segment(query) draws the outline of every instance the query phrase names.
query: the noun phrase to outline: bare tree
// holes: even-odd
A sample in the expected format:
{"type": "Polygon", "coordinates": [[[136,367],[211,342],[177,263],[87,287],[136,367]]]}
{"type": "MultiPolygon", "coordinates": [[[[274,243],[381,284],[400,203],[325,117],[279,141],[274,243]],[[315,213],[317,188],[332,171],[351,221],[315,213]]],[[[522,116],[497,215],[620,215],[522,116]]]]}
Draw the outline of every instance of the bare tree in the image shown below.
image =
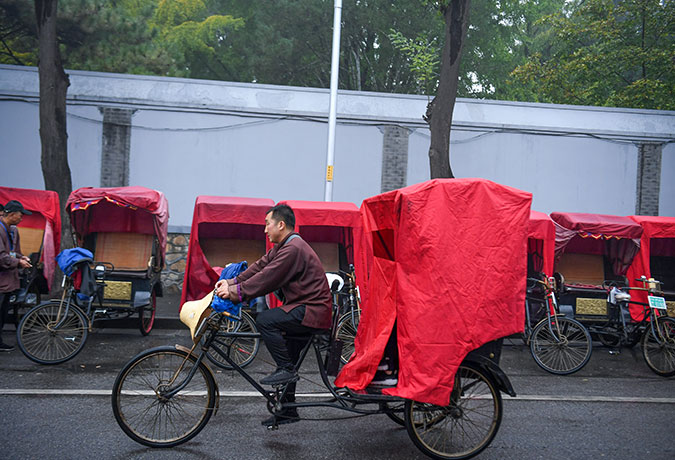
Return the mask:
{"type": "Polygon", "coordinates": [[[65,210],[66,201],[72,190],[72,182],[67,153],[66,104],[67,89],[70,83],[61,61],[57,32],[57,18],[58,0],[34,0],[39,46],[39,86],[40,96],[39,109],[41,149],[41,165],[46,189],[55,191],[59,195],[62,220],[62,231],[61,247],[72,247],[72,237],[69,217],[65,210]]]}
{"type": "Polygon", "coordinates": [[[424,117],[430,128],[431,139],[429,151],[430,171],[430,179],[441,178],[454,178],[450,163],[449,139],[455,102],[457,93],[460,60],[469,22],[469,14],[470,0],[444,0],[437,3],[444,18],[445,24],[445,40],[441,55],[441,65],[438,89],[436,95],[427,107],[427,111],[424,117]]]}

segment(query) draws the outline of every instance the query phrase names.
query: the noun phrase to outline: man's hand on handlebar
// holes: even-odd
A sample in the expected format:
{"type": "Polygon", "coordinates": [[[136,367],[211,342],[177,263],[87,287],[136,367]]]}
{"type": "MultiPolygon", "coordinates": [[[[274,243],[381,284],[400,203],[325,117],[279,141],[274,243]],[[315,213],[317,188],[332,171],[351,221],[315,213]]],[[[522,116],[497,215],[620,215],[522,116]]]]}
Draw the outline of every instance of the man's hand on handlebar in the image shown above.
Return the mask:
{"type": "Polygon", "coordinates": [[[216,283],[215,288],[215,294],[220,297],[226,299],[230,298],[229,284],[228,286],[227,280],[220,280],[216,283]]]}

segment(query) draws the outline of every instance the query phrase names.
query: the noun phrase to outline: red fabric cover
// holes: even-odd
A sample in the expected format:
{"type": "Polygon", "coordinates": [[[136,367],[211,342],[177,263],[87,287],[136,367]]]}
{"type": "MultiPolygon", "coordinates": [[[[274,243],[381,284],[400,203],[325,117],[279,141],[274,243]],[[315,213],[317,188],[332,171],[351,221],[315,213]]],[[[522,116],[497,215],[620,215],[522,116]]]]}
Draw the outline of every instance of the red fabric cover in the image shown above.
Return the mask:
{"type": "MultiPolygon", "coordinates": [[[[643,287],[642,283],[635,280],[644,275],[647,279],[651,277],[650,264],[650,256],[653,252],[652,247],[655,243],[659,243],[654,239],[675,238],[675,217],[649,216],[629,216],[632,220],[641,225],[643,232],[641,239],[640,249],[637,254],[628,270],[626,275],[631,287],[643,287]]],[[[630,309],[631,315],[634,320],[641,320],[643,310],[640,305],[631,304],[630,309]]],[[[640,302],[647,303],[647,293],[643,291],[631,291],[631,299],[640,302]]]]}
{"type": "MultiPolygon", "coordinates": [[[[258,235],[253,234],[254,230],[249,226],[254,225],[264,227],[264,221],[267,210],[275,204],[271,199],[204,196],[197,196],[195,203],[181,301],[181,307],[185,302],[202,298],[213,289],[220,275],[219,271],[210,266],[201,248],[199,241],[200,236],[224,238],[230,237],[251,239],[260,236],[265,239],[264,230],[258,235]],[[227,234],[226,226],[220,227],[216,224],[237,224],[236,231],[240,232],[236,235],[227,234]]],[[[250,265],[256,261],[249,261],[250,265]]]]}
{"type": "MultiPolygon", "coordinates": [[[[614,237],[634,239],[639,239],[642,233],[641,226],[627,217],[619,216],[597,214],[579,213],[565,213],[555,212],[550,214],[551,219],[561,227],[569,232],[574,232],[573,234],[565,235],[563,239],[557,236],[556,249],[556,253],[562,253],[566,244],[573,236],[578,235],[590,236],[596,238],[602,237],[606,238],[610,237],[614,237]]],[[[561,232],[556,230],[558,236],[561,232]]]]}
{"type": "Polygon", "coordinates": [[[26,189],[7,187],[0,187],[0,203],[5,204],[11,200],[19,200],[25,208],[35,214],[25,216],[19,226],[23,227],[44,229],[43,246],[41,258],[44,264],[43,274],[50,289],[56,265],[55,258],[60,249],[61,233],[61,223],[60,206],[58,194],[53,191],[26,189]]]}
{"type": "Polygon", "coordinates": [[[101,232],[121,232],[153,234],[158,238],[160,251],[158,255],[160,265],[164,267],[167,240],[169,212],[167,199],[162,192],[139,186],[130,186],[126,187],[98,188],[89,187],[79,188],[71,193],[66,204],[66,208],[70,215],[72,226],[82,239],[90,233],[101,232]],[[113,200],[121,204],[138,208],[134,210],[117,205],[109,200],[113,200]]]}
{"type": "Polygon", "coordinates": [[[550,277],[553,273],[555,246],[555,227],[553,222],[549,216],[541,212],[531,210],[528,226],[528,238],[541,241],[542,243],[541,255],[543,259],[543,272],[550,277]]]}
{"type": "Polygon", "coordinates": [[[389,336],[396,320],[400,367],[397,387],[383,390],[387,394],[440,405],[448,405],[456,370],[468,352],[492,340],[523,331],[524,317],[527,235],[531,194],[482,179],[437,179],[368,198],[362,203],[363,252],[368,272],[368,289],[363,298],[363,311],[355,342],[355,353],[336,379],[337,386],[361,390],[369,384],[381,359],[389,336]]]}

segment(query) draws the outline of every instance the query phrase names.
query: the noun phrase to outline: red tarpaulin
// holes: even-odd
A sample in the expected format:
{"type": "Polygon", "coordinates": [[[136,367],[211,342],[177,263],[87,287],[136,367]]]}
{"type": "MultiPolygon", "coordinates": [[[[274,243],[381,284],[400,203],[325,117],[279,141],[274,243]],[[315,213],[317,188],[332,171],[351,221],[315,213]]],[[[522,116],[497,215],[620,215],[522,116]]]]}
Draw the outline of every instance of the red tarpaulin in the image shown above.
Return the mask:
{"type": "Polygon", "coordinates": [[[6,187],[0,187],[0,203],[5,204],[11,200],[19,200],[25,208],[34,214],[24,217],[18,227],[36,228],[44,231],[41,259],[44,264],[43,274],[50,289],[55,267],[55,257],[60,248],[61,232],[61,220],[58,194],[53,191],[36,190],[6,187]]]}
{"type": "Polygon", "coordinates": [[[81,239],[92,233],[105,232],[136,233],[154,235],[158,238],[159,244],[158,265],[163,268],[165,261],[169,213],[167,200],[162,192],[139,186],[129,186],[127,187],[101,188],[86,187],[75,190],[70,195],[66,204],[66,208],[71,216],[71,224],[81,239]]]}
{"type": "Polygon", "coordinates": [[[531,210],[528,226],[528,252],[534,256],[534,270],[542,272],[548,276],[552,275],[553,271],[555,252],[555,227],[553,222],[549,216],[541,212],[531,210]]]}
{"type": "Polygon", "coordinates": [[[387,394],[440,405],[448,405],[456,370],[469,352],[492,340],[524,331],[524,316],[527,238],[531,194],[482,179],[445,179],[426,182],[366,199],[362,204],[363,250],[368,268],[368,291],[363,300],[363,311],[355,342],[355,353],[339,374],[335,385],[361,390],[371,382],[395,322],[400,363],[397,386],[383,391],[387,394]]]}
{"type": "Polygon", "coordinates": [[[612,264],[616,276],[625,274],[640,246],[640,238],[643,231],[641,226],[628,217],[608,215],[580,213],[561,213],[555,212],[550,215],[556,226],[556,242],[555,246],[556,260],[565,252],[572,252],[590,254],[603,254],[607,256],[612,264]]]}
{"type": "MultiPolygon", "coordinates": [[[[209,264],[200,245],[200,237],[267,240],[264,231],[264,222],[267,210],[275,205],[271,199],[200,196],[196,199],[193,217],[181,302],[181,306],[187,301],[199,299],[203,297],[212,290],[219,277],[219,273],[214,270],[209,264]]],[[[256,261],[248,261],[250,265],[256,261]]]]}
{"type": "MultiPolygon", "coordinates": [[[[628,270],[626,275],[629,281],[630,286],[637,287],[644,287],[642,283],[634,281],[642,276],[649,278],[652,276],[650,258],[652,256],[666,256],[675,257],[675,217],[649,216],[630,216],[631,219],[640,225],[643,229],[643,233],[641,239],[640,249],[637,254],[628,270]]],[[[631,291],[632,300],[640,302],[647,303],[647,296],[646,292],[636,291],[631,291]]],[[[643,310],[641,306],[637,305],[630,305],[631,315],[635,320],[641,320],[643,310]]]]}

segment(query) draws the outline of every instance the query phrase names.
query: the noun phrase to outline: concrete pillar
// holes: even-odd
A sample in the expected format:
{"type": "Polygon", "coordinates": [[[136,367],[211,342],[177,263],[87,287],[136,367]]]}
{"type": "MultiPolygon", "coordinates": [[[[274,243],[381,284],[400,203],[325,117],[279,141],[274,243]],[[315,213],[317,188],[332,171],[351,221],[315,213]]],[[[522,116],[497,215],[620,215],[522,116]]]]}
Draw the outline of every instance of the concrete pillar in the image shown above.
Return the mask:
{"type": "Polygon", "coordinates": [[[636,195],[636,203],[635,214],[657,216],[659,213],[659,202],[662,155],[663,144],[652,144],[646,143],[638,146],[637,184],[636,195]]]}
{"type": "Polygon", "coordinates": [[[399,126],[385,126],[380,128],[383,135],[382,174],[381,181],[381,192],[385,192],[407,186],[408,149],[410,130],[399,126]]]}
{"type": "Polygon", "coordinates": [[[135,110],[105,107],[98,107],[103,116],[102,145],[101,174],[100,182],[102,187],[112,187],[125,186],[129,185],[129,166],[130,150],[131,118],[135,110]]]}

